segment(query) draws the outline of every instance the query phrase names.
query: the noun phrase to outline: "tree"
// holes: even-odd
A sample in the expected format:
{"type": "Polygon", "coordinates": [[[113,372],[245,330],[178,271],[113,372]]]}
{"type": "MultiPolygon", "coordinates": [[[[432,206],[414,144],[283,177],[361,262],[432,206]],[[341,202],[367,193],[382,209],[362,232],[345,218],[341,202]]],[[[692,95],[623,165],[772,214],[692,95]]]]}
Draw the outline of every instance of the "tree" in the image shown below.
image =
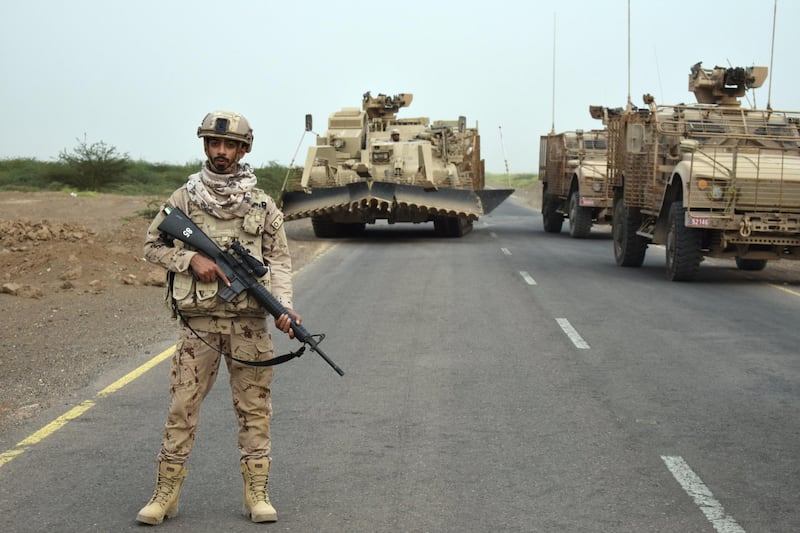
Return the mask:
{"type": "Polygon", "coordinates": [[[73,172],[68,176],[63,177],[66,184],[73,186],[81,190],[100,190],[105,186],[114,182],[120,181],[128,167],[130,162],[128,154],[119,154],[114,146],[108,145],[102,140],[89,145],[84,136],[84,141],[77,139],[78,145],[69,152],[65,149],[59,153],[59,160],[69,166],[73,172]]]}

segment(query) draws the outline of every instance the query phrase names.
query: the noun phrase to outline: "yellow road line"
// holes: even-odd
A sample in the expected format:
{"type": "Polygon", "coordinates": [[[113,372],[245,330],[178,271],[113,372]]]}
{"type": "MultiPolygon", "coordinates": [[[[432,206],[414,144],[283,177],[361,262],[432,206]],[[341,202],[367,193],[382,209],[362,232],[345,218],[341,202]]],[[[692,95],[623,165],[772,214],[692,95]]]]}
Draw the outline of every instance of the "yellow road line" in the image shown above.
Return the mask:
{"type": "Polygon", "coordinates": [[[771,283],[767,284],[775,288],[783,291],[796,296],[800,296],[800,292],[775,284],[771,283]]]}
{"type": "MultiPolygon", "coordinates": [[[[68,411],[18,443],[15,448],[0,454],[0,468],[26,451],[30,447],[37,444],[63,427],[70,421],[79,417],[96,405],[95,400],[86,400],[68,411]]],[[[97,393],[96,398],[102,398],[119,390],[155,366],[171,356],[175,349],[174,345],[169,348],[97,393]]]]}
{"type": "Polygon", "coordinates": [[[117,391],[125,386],[155,366],[171,356],[175,349],[174,345],[169,348],[149,361],[129,373],[97,393],[97,397],[104,397],[117,391]]]}

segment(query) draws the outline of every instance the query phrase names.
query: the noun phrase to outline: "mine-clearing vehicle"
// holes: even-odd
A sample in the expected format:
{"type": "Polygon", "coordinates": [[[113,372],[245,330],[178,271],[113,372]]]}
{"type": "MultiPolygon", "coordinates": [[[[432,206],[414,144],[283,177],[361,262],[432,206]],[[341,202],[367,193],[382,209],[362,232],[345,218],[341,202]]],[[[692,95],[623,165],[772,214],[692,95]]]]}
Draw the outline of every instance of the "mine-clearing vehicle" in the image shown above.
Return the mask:
{"type": "Polygon", "coordinates": [[[666,275],[668,280],[683,281],[695,278],[701,261],[706,257],[734,259],[739,270],[761,271],[769,261],[778,259],[797,260],[800,254],[800,113],[743,107],[739,100],[751,89],[761,87],[767,76],[767,67],[715,67],[709,70],[696,63],[689,74],[689,90],[696,95],[697,104],[657,105],[650,94],[643,95],[646,107],[638,109],[629,104],[624,110],[601,108],[608,133],[608,174],[613,186],[614,204],[612,227],[614,257],[619,266],[641,267],[649,244],[663,244],[666,250],[666,275]]]}
{"type": "Polygon", "coordinates": [[[310,218],[316,236],[322,238],[355,236],[379,219],[391,223],[433,223],[436,235],[460,238],[472,229],[474,221],[490,212],[514,191],[485,188],[484,161],[480,154],[480,138],[477,127],[467,127],[466,119],[430,121],[428,117],[402,118],[397,116],[399,109],[410,105],[414,96],[409,93],[373,96],[368,92],[363,95],[361,108],[344,108],[329,115],[327,133],[317,136],[316,145],[309,148],[304,167],[287,176],[281,196],[281,206],[286,220],[310,218]]]}
{"type": "Polygon", "coordinates": [[[569,235],[574,238],[584,238],[589,235],[593,224],[610,224],[614,198],[608,193],[607,166],[607,142],[605,129],[594,129],[589,131],[574,130],[540,136],[539,167],[539,177],[542,184],[542,212],[544,231],[552,233],[560,233],[565,216],[569,221],[569,235]]]}

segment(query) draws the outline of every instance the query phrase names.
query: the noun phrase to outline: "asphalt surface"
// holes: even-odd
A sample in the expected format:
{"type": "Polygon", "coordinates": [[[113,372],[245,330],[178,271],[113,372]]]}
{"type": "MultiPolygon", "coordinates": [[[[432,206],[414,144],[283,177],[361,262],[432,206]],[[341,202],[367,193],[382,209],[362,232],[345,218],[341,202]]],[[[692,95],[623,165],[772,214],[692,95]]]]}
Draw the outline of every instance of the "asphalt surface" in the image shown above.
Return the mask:
{"type": "MultiPolygon", "coordinates": [[[[643,268],[625,270],[614,265],[610,236],[603,228],[582,241],[543,232],[539,213],[507,201],[463,239],[439,239],[428,225],[370,227],[363,238],[342,241],[295,277],[296,306],[310,331],[328,334],[320,346],[346,373],[342,378],[312,352],[279,368],[274,384],[272,499],[279,513],[278,523],[255,526],[242,517],[235,422],[224,372],[206,402],[178,517],[159,526],[159,531],[295,531],[299,532],[640,531],[800,531],[800,464],[797,444],[800,439],[800,330],[800,291],[796,285],[776,285],[735,269],[732,262],[703,263],[698,282],[674,284],[663,279],[663,250],[651,247],[643,268]]],[[[64,412],[49,412],[0,438],[0,513],[3,532],[140,531],[134,515],[150,496],[155,478],[155,462],[166,405],[167,363],[163,362],[110,393],[97,393],[149,359],[145,356],[104,376],[82,395],[92,404],[63,425],[45,426],[64,412]]],[[[164,339],[151,353],[168,350],[172,339],[164,339]]],[[[298,344],[279,338],[279,351],[298,344]]]]}

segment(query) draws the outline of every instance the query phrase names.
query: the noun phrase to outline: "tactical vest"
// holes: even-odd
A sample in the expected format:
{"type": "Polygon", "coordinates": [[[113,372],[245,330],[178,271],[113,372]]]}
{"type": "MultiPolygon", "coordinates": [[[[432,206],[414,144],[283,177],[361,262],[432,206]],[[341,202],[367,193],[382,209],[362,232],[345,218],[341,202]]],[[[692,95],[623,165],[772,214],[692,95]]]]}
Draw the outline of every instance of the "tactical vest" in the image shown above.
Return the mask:
{"type": "MultiPolygon", "coordinates": [[[[184,317],[201,316],[232,317],[266,317],[268,312],[244,291],[229,303],[217,297],[220,281],[204,282],[195,279],[190,272],[175,273],[172,283],[172,298],[177,309],[184,317]]],[[[266,192],[255,190],[251,200],[251,207],[243,218],[234,218],[230,220],[219,219],[189,203],[190,211],[187,215],[197,226],[223,249],[227,248],[233,240],[237,240],[259,261],[264,262],[262,255],[262,243],[264,228],[266,221],[266,192]]],[[[270,272],[258,280],[266,289],[270,291],[270,272]]],[[[177,240],[175,246],[184,245],[177,240]]]]}

